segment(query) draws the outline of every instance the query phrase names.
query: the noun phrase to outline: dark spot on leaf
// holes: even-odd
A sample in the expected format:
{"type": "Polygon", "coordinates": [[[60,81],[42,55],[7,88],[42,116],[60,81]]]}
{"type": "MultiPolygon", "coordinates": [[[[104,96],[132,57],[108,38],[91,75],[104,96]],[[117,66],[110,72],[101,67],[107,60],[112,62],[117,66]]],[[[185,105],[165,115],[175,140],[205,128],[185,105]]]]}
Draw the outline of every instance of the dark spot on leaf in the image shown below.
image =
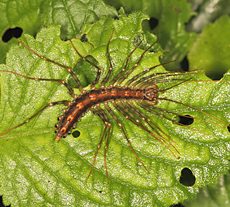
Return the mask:
{"type": "Polygon", "coordinates": [[[158,26],[159,23],[159,20],[157,18],[153,17],[152,16],[149,20],[149,25],[152,31],[154,29],[158,26]]]}
{"type": "Polygon", "coordinates": [[[80,135],[80,131],[76,130],[72,133],[72,135],[74,138],[78,138],[80,135]]]}
{"type": "Polygon", "coordinates": [[[188,71],[189,69],[189,62],[187,57],[186,55],[180,63],[180,66],[183,71],[188,71]]]}
{"type": "Polygon", "coordinates": [[[196,179],[192,172],[189,168],[183,168],[181,172],[180,181],[180,183],[186,186],[193,186],[195,183],[196,179]]]}
{"type": "Polygon", "coordinates": [[[227,71],[227,69],[228,68],[224,69],[220,66],[219,65],[218,69],[214,70],[210,70],[205,72],[205,75],[211,79],[214,80],[220,80],[224,75],[227,71]]]}
{"type": "Polygon", "coordinates": [[[19,27],[14,27],[16,28],[10,28],[5,31],[2,37],[2,41],[4,42],[8,42],[9,41],[13,38],[19,38],[22,34],[23,30],[19,27]]]}
{"type": "Polygon", "coordinates": [[[87,35],[85,34],[83,34],[80,39],[82,43],[83,42],[87,42],[88,40],[87,35]]]}
{"type": "Polygon", "coordinates": [[[228,125],[227,128],[230,133],[230,125],[228,125]]]}
{"type": "Polygon", "coordinates": [[[102,193],[102,190],[100,190],[99,193],[102,193]]]}
{"type": "Polygon", "coordinates": [[[185,207],[185,206],[179,203],[178,204],[174,204],[169,207],[185,207]]]}
{"type": "Polygon", "coordinates": [[[179,120],[178,123],[182,125],[190,125],[194,122],[194,118],[192,116],[188,115],[183,115],[185,116],[179,116],[179,120]]]}
{"type": "Polygon", "coordinates": [[[0,207],[11,207],[11,205],[7,205],[7,206],[3,204],[3,200],[1,195],[0,198],[0,207]]]}

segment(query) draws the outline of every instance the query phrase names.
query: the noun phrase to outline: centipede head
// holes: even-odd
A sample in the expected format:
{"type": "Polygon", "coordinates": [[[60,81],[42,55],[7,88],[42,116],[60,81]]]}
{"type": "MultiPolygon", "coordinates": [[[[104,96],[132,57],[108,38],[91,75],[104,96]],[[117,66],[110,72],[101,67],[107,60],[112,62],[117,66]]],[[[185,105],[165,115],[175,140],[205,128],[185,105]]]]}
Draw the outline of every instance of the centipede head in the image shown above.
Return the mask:
{"type": "Polygon", "coordinates": [[[157,104],[158,94],[158,86],[155,84],[154,84],[150,87],[145,89],[144,96],[146,100],[150,101],[154,104],[157,104]]]}

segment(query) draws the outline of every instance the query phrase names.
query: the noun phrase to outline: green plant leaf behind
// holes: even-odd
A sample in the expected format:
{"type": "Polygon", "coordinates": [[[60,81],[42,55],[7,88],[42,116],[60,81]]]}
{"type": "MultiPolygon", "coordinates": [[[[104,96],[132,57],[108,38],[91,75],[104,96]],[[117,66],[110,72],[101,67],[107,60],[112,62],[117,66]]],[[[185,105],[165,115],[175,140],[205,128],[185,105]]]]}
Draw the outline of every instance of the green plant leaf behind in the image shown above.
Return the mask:
{"type": "Polygon", "coordinates": [[[45,1],[42,8],[43,12],[42,13],[43,24],[48,25],[57,24],[62,26],[62,30],[61,37],[64,39],[68,39],[72,38],[81,32],[81,28],[88,23],[92,23],[98,20],[104,16],[118,16],[116,9],[110,6],[105,4],[102,0],[87,1],[75,0],[69,0],[65,1],[59,0],[52,0],[50,1],[45,1]]]}
{"type": "MultiPolygon", "coordinates": [[[[4,203],[14,206],[145,206],[166,207],[192,197],[197,193],[199,188],[213,182],[229,168],[229,133],[226,126],[229,121],[229,73],[225,74],[221,81],[217,82],[211,81],[201,75],[183,75],[185,82],[169,90],[160,96],[185,103],[181,104],[160,100],[157,106],[175,113],[157,115],[146,110],[141,111],[157,126],[162,130],[161,138],[165,139],[166,145],[162,144],[132,123],[116,110],[112,108],[118,118],[126,129],[132,145],[138,156],[146,166],[147,170],[140,163],[130,149],[124,137],[116,123],[111,119],[113,127],[113,133],[110,138],[109,150],[107,156],[108,178],[104,169],[104,143],[98,155],[96,165],[92,167],[92,160],[98,144],[104,125],[98,117],[89,111],[82,118],[76,127],[80,134],[77,140],[71,135],[57,143],[54,140],[54,126],[59,116],[63,113],[64,106],[51,107],[28,123],[3,135],[3,131],[22,122],[49,102],[66,99],[71,100],[66,88],[53,82],[46,82],[30,80],[11,74],[1,73],[0,142],[0,192],[3,196],[4,203]],[[176,113],[193,116],[194,122],[189,125],[179,125],[175,123],[179,117],[174,117],[176,113]],[[193,179],[192,184],[183,181],[186,169],[189,173],[189,178],[193,179]],[[169,150],[180,153],[180,159],[169,150]],[[87,180],[87,176],[92,168],[92,174],[87,180]],[[164,119],[163,115],[175,121],[164,119]]],[[[104,78],[109,67],[106,49],[111,38],[109,48],[113,66],[113,75],[121,69],[128,56],[137,43],[142,39],[142,44],[131,56],[128,67],[132,67],[151,42],[147,43],[145,35],[142,30],[142,23],[147,17],[139,12],[128,16],[120,16],[119,20],[105,18],[93,24],[85,26],[83,29],[88,41],[73,39],[73,44],[82,55],[91,57],[103,69],[102,74],[104,78]]],[[[35,39],[27,34],[21,40],[35,51],[55,61],[73,68],[82,61],[70,43],[60,39],[60,27],[53,26],[42,30],[35,39]]],[[[11,70],[34,77],[51,78],[64,78],[67,82],[71,80],[69,74],[62,68],[36,56],[22,46],[14,46],[7,55],[7,65],[0,65],[0,70],[11,70]]],[[[145,54],[140,65],[134,71],[131,77],[137,73],[158,64],[161,53],[153,49],[145,54]]],[[[164,82],[157,85],[163,89],[182,81],[178,80],[171,83],[169,76],[164,82]]],[[[89,77],[80,80],[87,86],[87,80],[92,80],[96,73],[90,73],[89,77]]],[[[87,76],[82,69],[76,72],[78,76],[87,76]]],[[[165,72],[164,67],[159,67],[153,72],[165,72]]],[[[80,93],[76,87],[75,92],[80,93]]]]}
{"type": "Polygon", "coordinates": [[[191,64],[191,68],[196,69],[204,70],[207,76],[214,80],[218,80],[223,77],[223,75],[227,72],[230,67],[230,58],[229,60],[230,53],[229,48],[230,42],[229,38],[230,32],[230,20],[229,16],[223,16],[218,19],[215,23],[208,25],[199,36],[194,44],[191,49],[188,56],[190,64],[191,64]]]}
{"type": "Polygon", "coordinates": [[[187,207],[201,207],[199,206],[208,207],[228,207],[230,204],[230,174],[226,174],[228,175],[221,176],[218,180],[218,183],[214,184],[204,188],[205,189],[201,189],[196,199],[189,202],[186,202],[184,205],[187,207]]]}
{"type": "MultiPolygon", "coordinates": [[[[0,8],[1,17],[0,28],[0,34],[2,38],[7,29],[12,29],[18,27],[22,29],[23,33],[34,35],[36,35],[41,28],[42,27],[50,25],[55,24],[61,25],[61,39],[69,39],[77,35],[80,31],[82,26],[87,23],[91,23],[97,21],[100,17],[105,16],[117,16],[116,10],[110,6],[106,5],[102,0],[92,1],[68,0],[64,1],[48,0],[50,1],[38,0],[20,0],[22,1],[1,0],[0,3],[1,7],[0,8]]],[[[10,47],[16,43],[16,41],[12,40],[8,42],[3,42],[1,37],[0,44],[0,63],[4,63],[5,61],[6,54],[10,47]]]]}
{"type": "Polygon", "coordinates": [[[40,19],[39,18],[39,10],[40,6],[43,1],[41,0],[32,1],[23,0],[19,1],[1,0],[0,3],[0,11],[1,15],[0,28],[0,37],[1,35],[0,44],[0,63],[6,62],[5,61],[6,54],[10,47],[10,46],[15,44],[15,41],[5,42],[3,42],[2,38],[7,29],[13,29],[17,27],[20,27],[23,31],[23,32],[31,34],[36,34],[36,33],[40,27],[41,23],[40,19]]]}
{"type": "Polygon", "coordinates": [[[180,63],[187,54],[190,48],[196,37],[196,33],[188,32],[186,30],[186,24],[192,16],[193,14],[191,6],[188,1],[174,0],[155,0],[157,1],[147,0],[134,1],[128,0],[115,0],[111,1],[107,1],[107,3],[112,5],[117,8],[124,7],[127,12],[130,13],[134,11],[141,11],[149,16],[151,18],[145,22],[145,26],[152,32],[157,35],[159,42],[161,46],[164,50],[165,55],[163,57],[162,62],[174,61],[175,62],[166,66],[167,69],[172,70],[177,70],[177,71],[181,69],[180,63]],[[149,23],[149,27],[147,23],[149,23]]]}

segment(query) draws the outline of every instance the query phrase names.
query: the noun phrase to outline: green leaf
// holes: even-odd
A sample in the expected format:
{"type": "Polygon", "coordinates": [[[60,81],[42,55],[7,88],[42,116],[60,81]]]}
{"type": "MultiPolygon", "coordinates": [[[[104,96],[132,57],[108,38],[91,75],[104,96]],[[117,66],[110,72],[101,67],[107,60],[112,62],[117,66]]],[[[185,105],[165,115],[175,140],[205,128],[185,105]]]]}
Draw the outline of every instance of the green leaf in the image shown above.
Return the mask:
{"type": "MultiPolygon", "coordinates": [[[[191,115],[194,119],[194,123],[187,126],[180,126],[153,113],[143,110],[143,114],[150,117],[151,121],[161,128],[164,133],[161,138],[165,138],[168,145],[163,145],[145,132],[127,120],[117,111],[113,109],[126,128],[128,134],[133,147],[149,172],[139,163],[127,144],[118,126],[111,119],[114,129],[110,141],[107,159],[107,163],[109,176],[107,177],[104,168],[104,158],[103,149],[99,152],[97,162],[90,177],[86,179],[92,166],[92,159],[98,144],[103,127],[102,121],[91,112],[87,112],[78,123],[77,128],[81,133],[79,139],[74,139],[71,135],[58,143],[54,142],[54,125],[58,116],[62,114],[65,107],[59,106],[51,107],[26,124],[1,136],[0,153],[1,162],[0,171],[0,192],[3,196],[4,203],[14,206],[135,206],[168,206],[182,201],[195,195],[199,188],[213,182],[229,168],[229,134],[227,127],[230,118],[229,114],[229,73],[226,73],[223,79],[218,82],[211,81],[201,75],[197,77],[193,74],[181,76],[185,79],[192,77],[192,81],[187,81],[160,95],[186,104],[184,105],[160,100],[157,106],[183,115],[191,115]],[[187,186],[181,183],[181,171],[185,168],[189,168],[195,177],[195,185],[187,186]],[[173,146],[180,152],[180,160],[168,150],[176,151],[173,146]]],[[[82,32],[86,34],[88,42],[82,42],[78,39],[72,39],[73,43],[82,55],[93,57],[103,70],[101,74],[104,78],[108,67],[108,58],[106,54],[106,47],[111,37],[110,50],[114,71],[121,69],[124,62],[134,47],[141,39],[143,44],[132,55],[129,67],[133,65],[151,42],[147,43],[145,34],[142,30],[142,23],[147,17],[139,12],[128,16],[120,16],[119,20],[104,18],[94,24],[86,25],[82,32]]],[[[18,124],[36,112],[48,102],[66,99],[71,100],[65,87],[52,82],[41,82],[30,80],[11,74],[1,73],[1,83],[0,132],[18,124]]],[[[0,70],[11,70],[34,77],[71,79],[65,70],[36,56],[22,46],[14,46],[7,55],[7,64],[0,66],[0,70]]],[[[54,26],[43,30],[34,38],[28,35],[23,36],[23,40],[30,48],[47,57],[60,63],[73,67],[81,60],[74,50],[69,41],[61,41],[59,28],[54,26]]],[[[134,73],[158,64],[161,53],[156,51],[147,53],[134,73]]],[[[176,84],[172,81],[157,84],[161,90],[176,84]]],[[[155,72],[165,72],[164,67],[158,67],[155,72]]],[[[82,75],[82,70],[76,75],[82,75]]],[[[176,118],[169,114],[169,118],[176,118]]]]}
{"type": "Polygon", "coordinates": [[[105,4],[102,0],[85,1],[77,0],[69,0],[65,1],[59,0],[53,0],[49,1],[45,1],[42,8],[43,10],[42,16],[44,25],[48,25],[57,24],[62,26],[62,32],[61,34],[63,39],[68,39],[72,38],[81,32],[81,28],[88,23],[92,23],[104,16],[117,16],[117,12],[114,8],[110,6],[105,4]]]}
{"type": "Polygon", "coordinates": [[[118,8],[122,6],[126,11],[130,13],[134,11],[142,11],[150,17],[158,19],[158,24],[152,31],[158,38],[160,44],[164,50],[165,55],[164,56],[162,62],[167,62],[172,60],[176,61],[167,66],[167,69],[176,70],[180,70],[180,62],[187,54],[192,44],[196,37],[196,33],[187,32],[185,28],[187,23],[191,17],[193,13],[191,9],[191,5],[187,1],[175,0],[155,0],[157,1],[147,0],[134,1],[126,0],[116,0],[112,1],[106,1],[107,3],[115,6],[118,8]]]}
{"type": "MultiPolygon", "coordinates": [[[[25,33],[34,34],[37,32],[40,27],[41,22],[39,18],[39,9],[42,2],[42,0],[37,0],[33,1],[23,0],[18,1],[0,0],[0,11],[1,15],[0,28],[0,36],[2,37],[5,31],[10,28],[21,27],[25,33]]],[[[12,45],[16,43],[11,41],[12,42],[7,43],[3,42],[1,37],[0,44],[0,63],[3,63],[5,61],[5,57],[6,53],[11,46],[12,45]]]]}
{"type": "Polygon", "coordinates": [[[187,207],[201,207],[199,206],[208,207],[220,207],[218,206],[224,207],[228,207],[230,203],[230,174],[228,174],[223,176],[218,179],[218,183],[214,185],[214,184],[207,187],[203,189],[201,189],[196,199],[189,202],[186,202],[185,205],[187,207]]]}
{"type": "MultiPolygon", "coordinates": [[[[0,12],[2,15],[0,25],[0,33],[1,37],[7,29],[12,28],[18,27],[22,28],[23,32],[28,34],[35,35],[42,27],[54,24],[61,25],[61,35],[62,39],[69,39],[79,34],[82,26],[87,23],[92,23],[96,21],[101,17],[106,16],[117,16],[116,10],[110,6],[106,5],[102,0],[91,1],[69,0],[62,1],[52,0],[47,1],[41,0],[23,0],[19,1],[1,0],[0,3],[0,12]]],[[[1,38],[0,42],[0,46],[1,50],[0,54],[0,63],[4,63],[6,53],[10,47],[16,43],[16,41],[11,41],[7,43],[3,42],[1,38]]]]}
{"type": "Polygon", "coordinates": [[[220,79],[223,75],[230,67],[230,61],[228,57],[230,56],[229,48],[230,40],[229,42],[230,28],[230,18],[227,16],[223,16],[214,23],[206,27],[197,39],[190,51],[189,55],[189,59],[191,66],[191,68],[196,69],[200,69],[205,70],[207,75],[213,79],[220,79]]]}

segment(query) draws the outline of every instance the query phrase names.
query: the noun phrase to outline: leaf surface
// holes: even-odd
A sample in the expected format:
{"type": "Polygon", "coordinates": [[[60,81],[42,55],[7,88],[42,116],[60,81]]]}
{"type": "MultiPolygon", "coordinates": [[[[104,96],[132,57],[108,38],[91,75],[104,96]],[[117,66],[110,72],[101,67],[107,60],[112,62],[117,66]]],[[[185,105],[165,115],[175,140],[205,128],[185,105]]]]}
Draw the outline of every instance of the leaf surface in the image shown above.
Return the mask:
{"type": "Polygon", "coordinates": [[[227,175],[221,176],[216,184],[210,185],[206,187],[203,189],[201,189],[196,199],[190,201],[185,203],[185,206],[190,207],[197,207],[201,206],[206,207],[217,207],[221,206],[224,207],[228,207],[230,203],[230,177],[228,173],[227,175]]]}
{"type": "MultiPolygon", "coordinates": [[[[101,150],[91,176],[86,180],[88,174],[92,166],[92,158],[95,152],[104,125],[99,118],[90,112],[86,113],[77,126],[81,134],[77,140],[70,135],[58,143],[54,142],[54,125],[58,116],[61,115],[64,107],[60,106],[50,108],[27,124],[2,136],[0,140],[0,156],[2,165],[0,167],[0,192],[3,196],[4,203],[19,206],[31,205],[36,206],[160,206],[168,206],[182,201],[195,195],[199,188],[213,182],[229,168],[229,133],[226,126],[230,119],[229,110],[229,72],[218,82],[211,81],[201,75],[198,80],[187,81],[161,95],[161,97],[165,97],[182,102],[191,107],[161,100],[157,106],[177,113],[194,116],[194,123],[188,126],[180,126],[153,114],[145,112],[164,132],[174,145],[181,155],[179,160],[167,149],[173,145],[165,146],[117,113],[119,118],[123,122],[135,150],[146,166],[149,172],[136,160],[121,132],[112,119],[114,130],[110,140],[107,162],[109,177],[105,175],[103,150],[101,150]],[[193,186],[187,186],[181,183],[181,173],[184,168],[188,168],[196,179],[193,186]]],[[[136,13],[127,17],[121,16],[119,20],[105,18],[91,25],[86,26],[83,31],[87,36],[89,42],[81,42],[78,38],[72,41],[82,55],[91,55],[101,67],[106,68],[102,76],[108,68],[106,49],[108,41],[112,35],[110,50],[114,69],[119,69],[139,38],[143,39],[145,44],[146,39],[142,29],[142,21],[148,17],[140,13],[136,13]]],[[[71,100],[65,88],[55,83],[33,81],[9,74],[1,73],[1,106],[0,111],[1,131],[20,123],[47,103],[53,101],[66,99],[71,100]]],[[[38,57],[21,46],[14,46],[7,55],[7,65],[1,65],[1,70],[6,69],[36,77],[69,79],[69,75],[65,70],[38,57]]],[[[74,67],[80,59],[69,42],[60,40],[60,27],[50,27],[41,31],[35,39],[28,35],[23,36],[23,41],[40,54],[61,63],[74,67]]],[[[159,52],[148,52],[145,56],[140,65],[135,71],[141,71],[159,63],[159,52]]],[[[134,63],[144,50],[139,47],[133,55],[130,64],[134,63]]],[[[171,86],[171,82],[158,84],[160,88],[171,86]]],[[[160,72],[164,71],[163,67],[159,67],[156,71],[160,72]]],[[[145,48],[144,43],[141,47],[145,48]]]]}
{"type": "Polygon", "coordinates": [[[218,19],[215,23],[207,26],[203,31],[194,44],[191,49],[188,57],[191,64],[191,68],[196,69],[200,69],[205,70],[206,74],[211,78],[215,80],[220,79],[223,75],[225,73],[229,70],[230,66],[230,61],[228,57],[230,56],[229,48],[230,40],[229,42],[230,28],[230,18],[227,16],[223,16],[218,19]]]}

